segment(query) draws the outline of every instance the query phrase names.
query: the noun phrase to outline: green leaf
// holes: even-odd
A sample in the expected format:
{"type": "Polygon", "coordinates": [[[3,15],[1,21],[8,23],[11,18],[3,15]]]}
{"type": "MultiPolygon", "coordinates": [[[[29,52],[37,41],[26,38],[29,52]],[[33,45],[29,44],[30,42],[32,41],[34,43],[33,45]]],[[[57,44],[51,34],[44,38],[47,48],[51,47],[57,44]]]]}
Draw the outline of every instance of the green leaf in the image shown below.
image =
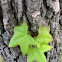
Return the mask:
{"type": "Polygon", "coordinates": [[[40,48],[34,47],[36,48],[30,48],[28,51],[27,62],[33,62],[35,60],[38,62],[46,62],[46,58],[44,54],[45,52],[49,51],[52,47],[48,45],[41,45],[41,47],[40,48]]]}
{"type": "Polygon", "coordinates": [[[29,48],[29,45],[35,45],[35,41],[34,40],[31,36],[27,34],[27,26],[25,22],[21,25],[23,26],[16,26],[14,29],[14,34],[10,41],[9,46],[10,47],[14,47],[18,45],[19,45],[21,50],[24,55],[26,54],[29,48]]]}
{"type": "Polygon", "coordinates": [[[46,29],[46,27],[42,27],[42,25],[39,29],[39,33],[37,37],[36,36],[35,41],[39,43],[40,42],[42,44],[46,44],[52,41],[53,39],[50,33],[49,32],[48,26],[46,29]]]}
{"type": "Polygon", "coordinates": [[[36,47],[34,48],[30,48],[28,52],[27,61],[28,62],[33,62],[35,60],[38,62],[46,62],[46,58],[44,54],[41,49],[40,49],[36,47]]]}

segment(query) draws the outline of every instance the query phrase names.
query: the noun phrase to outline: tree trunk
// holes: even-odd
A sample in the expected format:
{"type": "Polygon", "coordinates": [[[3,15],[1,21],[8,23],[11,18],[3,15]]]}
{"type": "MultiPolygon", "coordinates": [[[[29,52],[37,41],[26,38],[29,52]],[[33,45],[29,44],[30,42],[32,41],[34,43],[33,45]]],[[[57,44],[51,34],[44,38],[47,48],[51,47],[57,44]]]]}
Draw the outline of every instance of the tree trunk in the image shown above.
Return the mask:
{"type": "Polygon", "coordinates": [[[32,35],[35,33],[39,32],[38,31],[39,26],[41,26],[41,25],[45,27],[46,26],[50,25],[51,30],[50,31],[52,32],[50,32],[53,37],[53,42],[49,44],[53,46],[53,47],[49,52],[48,51],[46,55],[47,57],[47,62],[59,62],[59,58],[61,49],[61,39],[62,41],[61,32],[62,30],[59,28],[62,26],[62,22],[61,19],[62,21],[61,17],[59,22],[60,11],[60,7],[59,3],[60,4],[59,0],[0,0],[0,54],[3,58],[4,62],[27,62],[26,56],[23,56],[23,55],[20,50],[19,47],[20,46],[18,46],[14,48],[10,48],[8,47],[9,41],[13,34],[13,32],[14,26],[19,25],[21,25],[23,21],[26,21],[28,26],[29,33],[32,35]]]}

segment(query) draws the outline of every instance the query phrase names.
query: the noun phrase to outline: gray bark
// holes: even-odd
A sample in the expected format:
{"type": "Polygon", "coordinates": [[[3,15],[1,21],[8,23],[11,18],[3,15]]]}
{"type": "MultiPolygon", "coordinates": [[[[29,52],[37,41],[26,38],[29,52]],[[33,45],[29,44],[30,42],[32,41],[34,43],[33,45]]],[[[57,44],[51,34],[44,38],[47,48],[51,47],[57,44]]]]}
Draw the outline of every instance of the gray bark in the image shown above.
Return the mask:
{"type": "Polygon", "coordinates": [[[41,26],[41,25],[45,27],[46,26],[50,25],[51,31],[50,29],[51,33],[52,37],[53,35],[53,42],[49,44],[53,46],[53,48],[48,52],[47,53],[47,62],[59,62],[59,59],[61,48],[62,34],[61,36],[62,32],[62,28],[61,30],[62,25],[62,21],[61,21],[62,19],[61,18],[62,16],[60,16],[60,13],[62,13],[60,10],[60,4],[59,0],[0,0],[0,54],[2,57],[4,61],[5,62],[27,62],[26,56],[23,56],[23,55],[20,50],[19,47],[20,46],[18,46],[14,48],[10,48],[8,47],[9,41],[13,34],[13,32],[14,26],[19,25],[21,25],[23,21],[26,21],[28,26],[29,32],[29,34],[33,35],[33,33],[37,33],[38,31],[39,26],[41,26]]]}

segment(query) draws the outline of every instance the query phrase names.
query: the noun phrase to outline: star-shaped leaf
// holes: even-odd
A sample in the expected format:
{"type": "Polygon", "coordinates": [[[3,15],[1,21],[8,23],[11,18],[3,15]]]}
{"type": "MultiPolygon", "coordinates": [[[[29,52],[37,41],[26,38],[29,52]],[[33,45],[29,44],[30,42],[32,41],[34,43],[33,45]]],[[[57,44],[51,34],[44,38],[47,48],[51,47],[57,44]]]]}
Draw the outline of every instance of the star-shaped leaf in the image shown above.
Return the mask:
{"type": "Polygon", "coordinates": [[[35,47],[36,48],[30,48],[28,51],[27,62],[33,62],[35,60],[38,62],[46,62],[46,58],[44,54],[44,52],[46,52],[52,48],[51,46],[47,45],[43,45],[39,48],[35,47]]]}
{"type": "Polygon", "coordinates": [[[36,36],[35,40],[37,43],[46,44],[52,41],[53,39],[50,33],[49,34],[49,30],[50,32],[49,27],[41,27],[43,26],[39,27],[39,33],[37,37],[36,36]]]}
{"type": "Polygon", "coordinates": [[[9,46],[10,47],[14,47],[18,45],[19,45],[21,50],[24,55],[26,54],[29,48],[29,45],[35,45],[35,41],[34,40],[31,36],[27,34],[27,26],[25,22],[20,26],[16,26],[14,29],[14,34],[10,41],[9,46]]]}

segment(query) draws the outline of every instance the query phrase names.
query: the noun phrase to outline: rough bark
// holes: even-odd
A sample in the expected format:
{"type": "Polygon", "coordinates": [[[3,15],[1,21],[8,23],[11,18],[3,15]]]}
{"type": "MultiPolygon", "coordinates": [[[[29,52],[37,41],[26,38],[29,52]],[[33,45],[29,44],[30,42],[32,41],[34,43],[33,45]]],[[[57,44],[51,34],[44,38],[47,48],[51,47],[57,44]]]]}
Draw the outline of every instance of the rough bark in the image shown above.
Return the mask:
{"type": "Polygon", "coordinates": [[[41,27],[41,25],[45,27],[46,26],[50,25],[51,31],[52,32],[50,32],[53,37],[53,39],[54,39],[52,43],[49,44],[53,46],[53,48],[48,52],[47,53],[47,62],[58,62],[59,60],[60,53],[61,47],[61,42],[62,38],[61,34],[62,30],[61,29],[62,23],[61,19],[62,21],[60,14],[61,13],[60,10],[59,0],[0,0],[0,54],[3,58],[4,62],[26,62],[27,60],[26,61],[26,56],[23,56],[19,48],[19,46],[18,46],[14,48],[10,48],[8,47],[9,41],[13,34],[13,30],[15,25],[21,25],[23,21],[26,21],[28,25],[29,32],[32,36],[35,32],[36,34],[40,25],[41,27]],[[59,17],[60,15],[60,19],[59,21],[59,17]]]}

